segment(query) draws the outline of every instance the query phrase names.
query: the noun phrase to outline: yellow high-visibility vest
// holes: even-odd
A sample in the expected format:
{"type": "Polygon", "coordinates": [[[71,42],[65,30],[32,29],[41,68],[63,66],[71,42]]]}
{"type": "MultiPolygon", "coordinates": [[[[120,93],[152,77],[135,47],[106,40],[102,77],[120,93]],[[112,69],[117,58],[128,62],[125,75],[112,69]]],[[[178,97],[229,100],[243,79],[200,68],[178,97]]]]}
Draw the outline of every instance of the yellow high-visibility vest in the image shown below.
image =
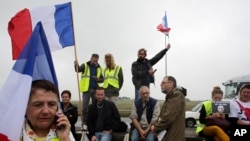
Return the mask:
{"type": "Polygon", "coordinates": [[[118,75],[121,67],[117,65],[116,65],[115,69],[111,70],[110,70],[107,68],[105,68],[104,73],[104,81],[103,88],[107,88],[108,86],[108,84],[110,84],[114,87],[119,89],[120,85],[119,87],[119,80],[118,75]]]}
{"type": "MultiPolygon", "coordinates": [[[[59,141],[61,140],[57,137],[54,137],[49,140],[51,141],[59,141]]],[[[24,141],[21,137],[20,140],[20,141],[24,141]]],[[[33,139],[29,139],[27,140],[32,140],[33,139]]],[[[26,141],[27,139],[28,138],[25,139],[26,141]]],[[[39,139],[38,138],[38,140],[39,140],[39,139]]],[[[46,139],[45,138],[45,140],[46,140],[46,139]]]]}
{"type": "MultiPolygon", "coordinates": [[[[207,116],[211,114],[212,112],[212,101],[205,101],[204,103],[203,101],[204,108],[205,106],[206,116],[207,116]]],[[[206,125],[201,123],[200,122],[198,119],[197,124],[196,133],[198,133],[203,130],[204,126],[206,125]]]]}
{"type": "MultiPolygon", "coordinates": [[[[90,80],[90,76],[91,78],[90,73],[90,69],[88,64],[86,63],[84,63],[84,73],[83,71],[81,75],[80,86],[80,90],[81,92],[85,92],[89,90],[90,80]]],[[[97,70],[97,77],[100,78],[102,71],[100,67],[98,67],[97,70]]],[[[98,84],[99,86],[99,83],[98,84]]]]}

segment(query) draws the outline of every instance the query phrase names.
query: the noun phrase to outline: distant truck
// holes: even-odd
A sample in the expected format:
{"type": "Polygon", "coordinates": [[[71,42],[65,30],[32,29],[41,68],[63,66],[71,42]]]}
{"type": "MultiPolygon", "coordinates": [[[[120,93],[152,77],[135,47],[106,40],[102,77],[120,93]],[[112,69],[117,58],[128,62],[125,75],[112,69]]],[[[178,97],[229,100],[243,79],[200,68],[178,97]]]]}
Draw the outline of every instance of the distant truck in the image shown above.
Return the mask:
{"type": "Polygon", "coordinates": [[[227,99],[233,99],[237,98],[238,93],[240,88],[243,84],[250,84],[250,75],[241,75],[243,76],[233,77],[233,78],[226,81],[222,83],[225,87],[225,91],[224,98],[227,99]]]}

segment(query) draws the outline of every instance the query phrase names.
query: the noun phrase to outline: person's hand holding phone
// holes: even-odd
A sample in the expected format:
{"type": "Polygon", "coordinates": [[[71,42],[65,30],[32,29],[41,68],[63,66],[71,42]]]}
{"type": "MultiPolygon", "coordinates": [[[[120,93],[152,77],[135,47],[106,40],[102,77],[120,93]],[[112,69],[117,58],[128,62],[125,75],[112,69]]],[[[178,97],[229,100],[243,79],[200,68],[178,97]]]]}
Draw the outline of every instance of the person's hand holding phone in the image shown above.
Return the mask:
{"type": "Polygon", "coordinates": [[[56,122],[56,132],[60,140],[61,141],[66,141],[70,140],[70,127],[71,127],[70,123],[65,115],[61,112],[57,112],[56,117],[57,115],[56,122]]]}
{"type": "Polygon", "coordinates": [[[96,137],[97,136],[92,136],[91,141],[98,141],[96,137]]]}

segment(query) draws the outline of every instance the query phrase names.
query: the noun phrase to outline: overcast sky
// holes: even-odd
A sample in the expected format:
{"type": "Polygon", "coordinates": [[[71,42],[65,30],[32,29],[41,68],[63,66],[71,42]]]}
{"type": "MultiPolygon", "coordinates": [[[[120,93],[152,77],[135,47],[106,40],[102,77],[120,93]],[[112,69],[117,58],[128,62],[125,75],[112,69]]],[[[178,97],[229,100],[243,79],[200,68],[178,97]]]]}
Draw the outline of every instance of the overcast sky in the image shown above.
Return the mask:
{"type": "MultiPolygon", "coordinates": [[[[167,61],[164,58],[153,67],[157,69],[155,86],[151,84],[151,96],[158,99],[164,99],[164,95],[160,90],[160,83],[166,72],[165,61],[167,64],[167,74],[174,76],[177,80],[178,85],[184,86],[188,92],[187,98],[194,100],[203,100],[211,98],[211,92],[214,86],[218,85],[224,90],[222,83],[232,77],[249,74],[250,68],[250,19],[249,15],[250,11],[250,0],[212,0],[145,0],[72,0],[74,27],[76,43],[77,58],[80,63],[88,61],[92,53],[97,53],[101,56],[99,62],[104,68],[104,54],[111,53],[114,55],[116,64],[121,65],[123,69],[124,77],[124,85],[119,95],[134,98],[134,87],[131,80],[131,63],[137,59],[137,51],[141,48],[147,48],[149,59],[165,47],[164,35],[156,30],[156,26],[160,23],[166,9],[167,12],[168,24],[171,29],[169,41],[171,45],[171,49],[167,53],[167,61]]],[[[22,0],[22,2],[15,0],[2,0],[0,7],[0,41],[1,46],[0,57],[0,88],[4,84],[14,63],[11,53],[11,44],[9,35],[7,31],[8,22],[16,13],[24,8],[33,8],[41,6],[47,6],[69,2],[64,0],[22,0]]],[[[60,90],[68,89],[72,91],[74,101],[79,99],[77,87],[77,76],[74,70],[73,63],[75,59],[74,47],[69,47],[52,53],[60,90]]]]}

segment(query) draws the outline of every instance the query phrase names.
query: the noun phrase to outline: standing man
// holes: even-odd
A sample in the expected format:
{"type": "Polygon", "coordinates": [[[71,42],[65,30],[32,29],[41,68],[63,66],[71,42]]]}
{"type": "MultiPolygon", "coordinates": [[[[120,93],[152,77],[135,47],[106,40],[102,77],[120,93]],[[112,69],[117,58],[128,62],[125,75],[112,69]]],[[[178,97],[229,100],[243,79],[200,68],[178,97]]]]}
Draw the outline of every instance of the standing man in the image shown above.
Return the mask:
{"type": "Polygon", "coordinates": [[[160,114],[160,106],[159,102],[155,99],[150,97],[150,92],[148,87],[146,86],[142,86],[139,91],[140,93],[141,98],[140,98],[133,103],[132,109],[130,117],[132,121],[131,130],[131,141],[137,141],[141,140],[146,141],[154,141],[156,137],[155,136],[151,131],[151,125],[157,121],[158,117],[160,114]]]}
{"type": "Polygon", "coordinates": [[[118,96],[119,96],[119,92],[123,85],[123,76],[122,67],[118,65],[115,64],[114,58],[112,54],[109,53],[105,55],[105,59],[106,67],[104,70],[104,82],[103,86],[105,90],[106,98],[108,100],[112,100],[115,104],[118,96]]]}
{"type": "Polygon", "coordinates": [[[78,118],[78,114],[77,107],[71,104],[73,103],[70,102],[71,98],[71,92],[68,90],[64,90],[61,94],[62,102],[61,104],[64,115],[66,115],[71,125],[71,131],[75,139],[76,139],[75,127],[75,123],[76,123],[78,118]]]}
{"type": "Polygon", "coordinates": [[[99,83],[102,83],[103,81],[102,70],[100,65],[98,64],[99,56],[98,54],[92,54],[90,61],[87,62],[82,64],[81,66],[78,65],[78,61],[77,60],[74,62],[75,66],[75,71],[77,72],[81,72],[80,89],[80,90],[82,93],[82,97],[83,101],[82,101],[83,125],[84,130],[86,130],[87,126],[86,128],[87,115],[90,98],[91,97],[92,102],[94,101],[95,97],[95,93],[97,86],[98,88],[99,83]]]}
{"type": "Polygon", "coordinates": [[[152,132],[157,133],[158,133],[165,130],[166,132],[162,140],[163,141],[185,141],[185,99],[184,95],[181,91],[181,89],[176,88],[177,84],[175,78],[171,76],[168,76],[164,77],[161,83],[161,89],[164,94],[166,94],[166,98],[161,110],[161,112],[158,121],[154,124],[151,127],[152,132]]]}
{"type": "Polygon", "coordinates": [[[168,44],[165,49],[162,50],[152,58],[151,59],[147,59],[146,57],[147,55],[147,51],[143,48],[138,50],[138,59],[134,62],[132,64],[132,69],[131,67],[132,75],[132,81],[134,85],[135,89],[135,100],[136,100],[140,97],[139,92],[139,88],[144,85],[145,86],[149,87],[150,85],[150,83],[154,83],[154,72],[157,70],[153,70],[152,66],[156,64],[166,53],[170,47],[170,44],[168,44]]]}
{"type": "Polygon", "coordinates": [[[113,102],[106,100],[105,99],[105,93],[104,89],[100,87],[101,88],[97,88],[95,96],[96,96],[96,100],[89,106],[89,110],[88,114],[87,123],[89,134],[90,140],[93,141],[111,141],[112,137],[112,125],[116,122],[121,121],[120,116],[120,115],[116,106],[113,102]]]}

